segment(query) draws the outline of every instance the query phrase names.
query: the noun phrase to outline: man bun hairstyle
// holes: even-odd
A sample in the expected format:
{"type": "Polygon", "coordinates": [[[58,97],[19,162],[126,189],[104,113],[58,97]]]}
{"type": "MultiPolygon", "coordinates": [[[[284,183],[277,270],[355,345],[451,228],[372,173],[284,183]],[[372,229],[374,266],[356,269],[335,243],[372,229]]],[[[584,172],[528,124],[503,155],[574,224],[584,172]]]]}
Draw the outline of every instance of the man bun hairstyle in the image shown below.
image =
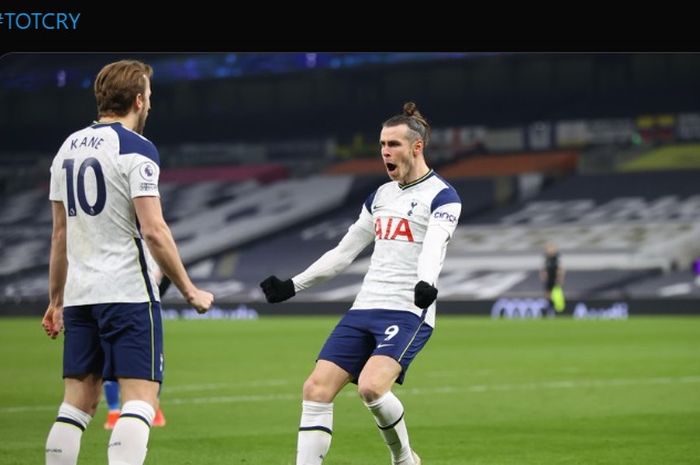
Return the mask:
{"type": "Polygon", "coordinates": [[[404,104],[403,109],[403,113],[398,115],[393,116],[384,122],[382,127],[392,127],[404,124],[408,126],[409,130],[409,138],[413,141],[418,139],[422,139],[426,148],[429,144],[431,131],[430,126],[427,120],[420,112],[414,102],[410,101],[404,104]]]}

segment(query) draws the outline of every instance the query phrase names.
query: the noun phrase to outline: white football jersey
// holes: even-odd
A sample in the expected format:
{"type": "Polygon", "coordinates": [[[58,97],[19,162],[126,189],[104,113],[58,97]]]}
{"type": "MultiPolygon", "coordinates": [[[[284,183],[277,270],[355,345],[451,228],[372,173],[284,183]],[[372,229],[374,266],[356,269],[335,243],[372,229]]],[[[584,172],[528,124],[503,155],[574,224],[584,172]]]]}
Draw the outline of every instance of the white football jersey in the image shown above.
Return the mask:
{"type": "Polygon", "coordinates": [[[158,151],[151,141],[117,123],[97,123],[71,134],[60,148],[51,165],[50,200],[63,202],[67,217],[67,248],[68,268],[64,294],[64,306],[108,303],[130,303],[159,301],[158,287],[153,275],[156,265],[141,236],[132,198],[142,196],[159,196],[158,181],[160,172],[158,151]]]}
{"type": "MultiPolygon", "coordinates": [[[[375,243],[368,272],[365,276],[361,289],[352,306],[352,310],[373,309],[408,310],[421,317],[424,311],[414,305],[414,288],[419,279],[418,261],[428,228],[442,228],[447,234],[447,240],[451,237],[457,225],[461,209],[461,201],[455,189],[432,170],[427,175],[404,187],[393,181],[384,184],[369,196],[355,225],[363,229],[374,231],[375,243]]],[[[431,326],[435,325],[435,301],[427,310],[424,321],[431,326]]],[[[441,247],[441,257],[434,257],[439,260],[438,273],[444,260],[445,248],[441,247]]],[[[437,286],[437,281],[429,284],[437,286]]]]}

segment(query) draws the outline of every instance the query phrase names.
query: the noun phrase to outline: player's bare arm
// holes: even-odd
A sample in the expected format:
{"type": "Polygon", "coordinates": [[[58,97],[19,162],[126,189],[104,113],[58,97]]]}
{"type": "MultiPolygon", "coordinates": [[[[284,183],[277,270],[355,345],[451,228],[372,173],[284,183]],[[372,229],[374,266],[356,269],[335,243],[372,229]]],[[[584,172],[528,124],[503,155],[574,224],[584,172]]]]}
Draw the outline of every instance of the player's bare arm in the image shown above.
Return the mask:
{"type": "Polygon", "coordinates": [[[160,199],[154,196],[146,196],[133,198],[136,214],[141,226],[141,232],[153,256],[164,275],[168,277],[180,291],[187,301],[200,313],[206,312],[210,307],[213,301],[213,294],[197,288],[190,279],[183,265],[170,229],[163,217],[160,199]]]}
{"type": "Polygon", "coordinates": [[[52,207],[53,227],[52,231],[49,273],[49,304],[42,321],[42,325],[47,335],[54,340],[63,329],[63,297],[68,265],[66,250],[66,213],[62,202],[52,201],[52,207]]]}

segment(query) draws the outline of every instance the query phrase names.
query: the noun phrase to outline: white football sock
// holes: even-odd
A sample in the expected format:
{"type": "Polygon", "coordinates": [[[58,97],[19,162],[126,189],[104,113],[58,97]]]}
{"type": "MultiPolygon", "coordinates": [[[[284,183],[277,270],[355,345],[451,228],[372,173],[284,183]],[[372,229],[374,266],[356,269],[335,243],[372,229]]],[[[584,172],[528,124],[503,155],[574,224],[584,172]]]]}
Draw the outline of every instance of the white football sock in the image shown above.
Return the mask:
{"type": "Polygon", "coordinates": [[[298,437],[296,465],[321,465],[330,447],[332,436],[333,410],[333,403],[325,403],[310,401],[302,401],[302,413],[298,437]]]}
{"type": "Polygon", "coordinates": [[[139,400],[133,400],[125,403],[122,407],[120,418],[116,423],[109,440],[108,449],[108,455],[109,465],[142,465],[145,460],[150,429],[155,413],[153,407],[147,402],[139,400]]]}
{"type": "Polygon", "coordinates": [[[406,425],[404,419],[404,409],[399,399],[390,391],[378,399],[372,402],[366,403],[366,405],[373,415],[381,434],[390,450],[394,464],[412,464],[413,462],[406,425]]]}
{"type": "Polygon", "coordinates": [[[83,432],[89,423],[92,417],[87,413],[75,407],[64,402],[60,406],[56,420],[51,429],[47,438],[45,450],[45,461],[46,465],[76,465],[80,449],[80,443],[83,432]]]}

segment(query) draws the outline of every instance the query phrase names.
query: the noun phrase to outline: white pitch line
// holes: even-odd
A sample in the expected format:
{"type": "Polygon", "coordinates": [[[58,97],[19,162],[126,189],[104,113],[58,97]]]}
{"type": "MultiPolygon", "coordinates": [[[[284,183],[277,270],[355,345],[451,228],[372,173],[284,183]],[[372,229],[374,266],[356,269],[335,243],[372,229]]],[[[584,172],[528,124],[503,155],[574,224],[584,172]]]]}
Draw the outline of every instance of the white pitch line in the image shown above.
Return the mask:
{"type": "MultiPolygon", "coordinates": [[[[403,388],[399,391],[401,395],[448,394],[468,392],[479,393],[493,391],[523,391],[547,389],[570,389],[591,387],[596,388],[618,387],[622,386],[688,383],[700,383],[700,376],[689,375],[677,377],[663,377],[628,379],[590,380],[571,380],[551,381],[535,383],[480,385],[431,387],[427,388],[403,388]]],[[[301,400],[301,392],[293,393],[265,394],[221,396],[186,398],[167,398],[167,404],[185,405],[190,404],[213,404],[301,400]]],[[[24,406],[4,407],[0,408],[0,413],[18,413],[34,411],[57,410],[57,405],[43,405],[41,406],[24,406]]],[[[344,397],[354,397],[358,394],[353,390],[347,390],[338,394],[344,397]]],[[[277,380],[279,384],[268,384],[264,381],[250,382],[258,385],[269,385],[288,384],[283,380],[277,380]]],[[[233,386],[230,384],[225,384],[221,383],[214,386],[233,386]]],[[[214,385],[199,385],[209,387],[214,385]]]]}

